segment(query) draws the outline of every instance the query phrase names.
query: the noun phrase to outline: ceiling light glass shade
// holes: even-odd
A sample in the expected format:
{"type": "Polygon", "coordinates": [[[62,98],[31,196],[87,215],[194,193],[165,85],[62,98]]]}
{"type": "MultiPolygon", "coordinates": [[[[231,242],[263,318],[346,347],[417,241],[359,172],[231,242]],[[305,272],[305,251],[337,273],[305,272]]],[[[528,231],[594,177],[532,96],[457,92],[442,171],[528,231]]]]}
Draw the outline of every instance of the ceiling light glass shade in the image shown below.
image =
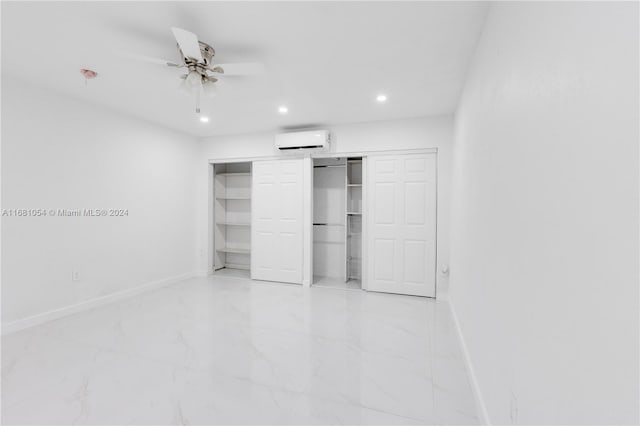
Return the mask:
{"type": "Polygon", "coordinates": [[[185,81],[188,86],[194,89],[199,87],[201,83],[202,77],[199,73],[191,71],[187,76],[186,80],[185,81]]]}
{"type": "Polygon", "coordinates": [[[180,92],[184,93],[188,95],[191,95],[193,91],[193,89],[188,85],[186,79],[186,75],[185,77],[181,79],[180,83],[178,88],[180,92]]]}
{"type": "Polygon", "coordinates": [[[205,95],[209,97],[213,97],[217,95],[218,94],[218,90],[217,83],[214,82],[209,80],[205,80],[202,84],[205,95]]]}

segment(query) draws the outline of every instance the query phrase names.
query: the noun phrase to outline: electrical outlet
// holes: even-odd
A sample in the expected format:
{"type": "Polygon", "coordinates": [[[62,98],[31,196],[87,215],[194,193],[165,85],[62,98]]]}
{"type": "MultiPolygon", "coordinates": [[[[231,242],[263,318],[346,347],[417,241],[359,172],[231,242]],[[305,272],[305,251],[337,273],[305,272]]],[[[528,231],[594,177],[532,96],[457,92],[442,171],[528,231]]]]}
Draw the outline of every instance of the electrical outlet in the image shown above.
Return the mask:
{"type": "Polygon", "coordinates": [[[79,271],[75,270],[72,270],[72,281],[80,281],[80,276],[79,271]]]}

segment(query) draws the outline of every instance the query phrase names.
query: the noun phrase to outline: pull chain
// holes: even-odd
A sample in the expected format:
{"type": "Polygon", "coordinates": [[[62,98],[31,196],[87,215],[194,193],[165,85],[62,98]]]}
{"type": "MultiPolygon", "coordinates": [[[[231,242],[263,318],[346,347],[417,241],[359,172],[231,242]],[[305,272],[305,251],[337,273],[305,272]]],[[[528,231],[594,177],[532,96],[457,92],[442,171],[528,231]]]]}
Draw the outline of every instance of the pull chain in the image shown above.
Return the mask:
{"type": "Polygon", "coordinates": [[[200,89],[199,87],[196,91],[196,113],[199,114],[200,114],[200,89]]]}

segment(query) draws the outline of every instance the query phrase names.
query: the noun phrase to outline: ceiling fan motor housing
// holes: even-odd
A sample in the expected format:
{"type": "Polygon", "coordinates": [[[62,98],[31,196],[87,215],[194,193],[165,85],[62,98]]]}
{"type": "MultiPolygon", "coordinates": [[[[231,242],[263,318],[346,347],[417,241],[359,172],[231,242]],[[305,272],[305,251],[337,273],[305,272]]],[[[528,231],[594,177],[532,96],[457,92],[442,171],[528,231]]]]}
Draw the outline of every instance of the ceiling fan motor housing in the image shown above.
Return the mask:
{"type": "MultiPolygon", "coordinates": [[[[192,58],[185,56],[179,46],[178,47],[180,54],[184,59],[185,64],[190,71],[196,72],[201,75],[204,80],[209,80],[214,83],[217,79],[207,74],[207,68],[212,64],[212,60],[215,55],[215,51],[213,47],[201,41],[198,41],[203,61],[199,62],[192,58]]],[[[218,72],[224,72],[220,67],[216,67],[218,72]]]]}
{"type": "MultiPolygon", "coordinates": [[[[208,66],[212,64],[212,60],[215,55],[215,51],[213,47],[201,41],[198,41],[202,57],[203,57],[203,61],[201,64],[205,66],[208,66]]],[[[184,58],[186,65],[198,64],[198,62],[192,58],[186,57],[178,45],[178,49],[182,58],[184,58]]]]}

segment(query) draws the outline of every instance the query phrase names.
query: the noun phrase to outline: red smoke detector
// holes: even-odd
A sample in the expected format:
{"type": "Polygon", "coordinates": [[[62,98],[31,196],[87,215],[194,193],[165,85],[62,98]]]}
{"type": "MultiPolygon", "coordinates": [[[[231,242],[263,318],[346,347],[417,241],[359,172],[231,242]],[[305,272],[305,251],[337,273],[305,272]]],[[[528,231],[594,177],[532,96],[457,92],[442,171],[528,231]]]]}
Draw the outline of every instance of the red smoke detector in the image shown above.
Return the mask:
{"type": "Polygon", "coordinates": [[[89,79],[93,79],[97,77],[98,73],[92,70],[86,69],[81,69],[80,72],[87,80],[89,79]]]}

